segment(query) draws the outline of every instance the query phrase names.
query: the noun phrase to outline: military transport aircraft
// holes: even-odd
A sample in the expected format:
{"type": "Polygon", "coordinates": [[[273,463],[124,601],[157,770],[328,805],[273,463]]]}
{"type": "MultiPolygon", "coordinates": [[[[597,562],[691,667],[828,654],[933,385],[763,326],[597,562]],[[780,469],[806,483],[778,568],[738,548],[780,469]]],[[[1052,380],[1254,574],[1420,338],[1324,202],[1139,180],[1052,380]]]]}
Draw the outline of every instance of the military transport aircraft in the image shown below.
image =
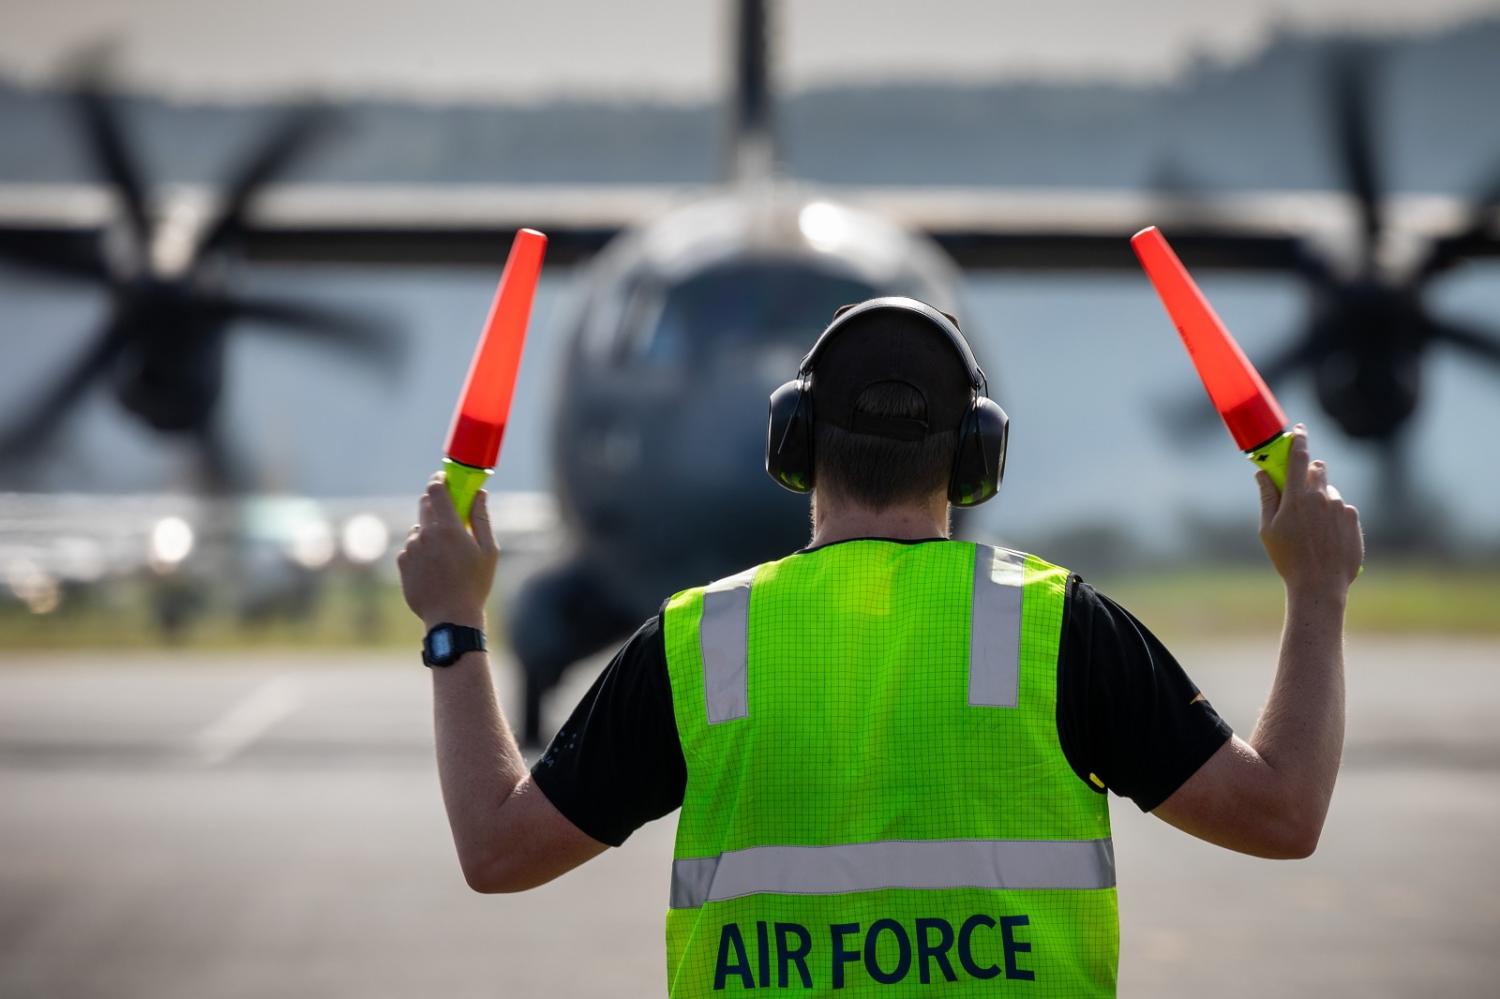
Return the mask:
{"type": "MultiPolygon", "coordinates": [[[[1364,97],[1344,101],[1340,149],[1357,210],[1342,193],[1216,196],[1208,219],[1198,198],[1056,190],[813,188],[778,173],[767,0],[736,0],[723,184],[695,191],[648,186],[451,188],[278,186],[243,210],[234,250],[249,260],[499,265],[514,229],[529,225],[549,233],[551,263],[587,262],[565,330],[569,338],[553,431],[554,480],[570,544],[564,557],[526,582],[510,615],[511,639],[526,676],[525,741],[540,742],[542,697],[569,665],[621,638],[674,590],[794,548],[806,535],[806,503],[779,490],[759,471],[766,399],[837,305],[874,294],[908,293],[951,308],[960,269],[1134,269],[1126,237],[1146,224],[1159,224],[1194,268],[1223,267],[1328,276],[1329,301],[1348,304],[1374,280],[1373,263],[1353,286],[1339,283],[1338,251],[1355,247],[1355,218],[1369,247],[1388,230],[1432,248],[1433,274],[1455,259],[1498,252],[1489,195],[1472,212],[1444,199],[1385,199],[1367,178],[1368,142],[1358,137],[1364,97]]],[[[1340,391],[1374,411],[1390,379],[1407,377],[1425,345],[1441,339],[1486,354],[1489,342],[1450,328],[1415,339],[1358,336],[1357,309],[1320,321],[1320,338],[1274,370],[1309,364],[1357,372],[1340,391]]],[[[0,187],[0,246],[37,245],[58,252],[96,245],[110,226],[109,200],[95,189],[52,186],[0,187]]],[[[189,192],[155,206],[194,242],[215,231],[209,200],[189,192]]]]}

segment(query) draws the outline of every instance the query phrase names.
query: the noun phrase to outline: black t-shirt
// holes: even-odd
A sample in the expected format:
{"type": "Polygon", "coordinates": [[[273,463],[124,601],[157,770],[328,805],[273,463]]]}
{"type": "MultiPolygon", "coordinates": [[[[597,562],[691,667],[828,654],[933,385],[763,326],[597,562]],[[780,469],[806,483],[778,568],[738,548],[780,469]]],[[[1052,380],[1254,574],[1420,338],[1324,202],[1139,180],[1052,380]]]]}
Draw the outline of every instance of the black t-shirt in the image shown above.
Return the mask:
{"type": "MultiPolygon", "coordinates": [[[[1158,807],[1228,740],[1232,732],[1160,641],[1128,612],[1076,576],[1070,578],[1060,646],[1057,718],[1061,745],[1077,777],[1101,794],[1107,788],[1133,800],[1144,812],[1158,807]]],[[[686,771],[674,715],[660,614],[642,625],[599,676],[533,769],[534,780],[554,806],[577,827],[596,840],[618,847],[638,827],[679,808],[684,798],[686,771]]]]}

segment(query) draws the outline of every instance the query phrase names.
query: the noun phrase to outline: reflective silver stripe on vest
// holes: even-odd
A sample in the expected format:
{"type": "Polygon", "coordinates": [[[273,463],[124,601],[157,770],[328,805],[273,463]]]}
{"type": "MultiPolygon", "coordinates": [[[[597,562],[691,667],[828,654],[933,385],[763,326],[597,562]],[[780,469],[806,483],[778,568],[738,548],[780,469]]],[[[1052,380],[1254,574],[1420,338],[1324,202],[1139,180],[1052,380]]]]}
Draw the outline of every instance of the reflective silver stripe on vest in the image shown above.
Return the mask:
{"type": "Polygon", "coordinates": [[[748,687],[747,668],[749,603],[751,582],[755,572],[753,568],[713,583],[705,588],[700,633],[700,648],[704,674],[704,686],[708,724],[715,724],[746,717],[748,713],[748,687]]]}
{"type": "Polygon", "coordinates": [[[968,703],[972,706],[1013,707],[1017,705],[1025,556],[1019,552],[978,544],[972,597],[968,703]]]}
{"type": "Polygon", "coordinates": [[[890,841],[824,847],[776,846],[750,848],[713,857],[675,860],[669,905],[682,909],[759,893],[820,895],[892,889],[944,890],[965,888],[1027,890],[1078,890],[1114,888],[1116,881],[1111,839],[1071,841],[1043,840],[980,840],[890,841]]]}
{"type": "Polygon", "coordinates": [[[718,857],[674,860],[672,873],[669,906],[674,909],[697,908],[709,899],[716,869],[721,861],[718,857]]]}

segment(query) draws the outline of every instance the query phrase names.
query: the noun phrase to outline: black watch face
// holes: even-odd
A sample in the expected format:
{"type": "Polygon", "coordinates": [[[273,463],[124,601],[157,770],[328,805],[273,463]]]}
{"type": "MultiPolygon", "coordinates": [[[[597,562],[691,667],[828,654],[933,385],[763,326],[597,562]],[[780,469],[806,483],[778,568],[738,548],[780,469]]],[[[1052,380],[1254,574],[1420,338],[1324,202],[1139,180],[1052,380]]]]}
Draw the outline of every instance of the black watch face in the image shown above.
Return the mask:
{"type": "Polygon", "coordinates": [[[429,655],[434,661],[444,662],[452,658],[454,651],[453,633],[451,628],[441,628],[432,632],[429,637],[429,655]]]}

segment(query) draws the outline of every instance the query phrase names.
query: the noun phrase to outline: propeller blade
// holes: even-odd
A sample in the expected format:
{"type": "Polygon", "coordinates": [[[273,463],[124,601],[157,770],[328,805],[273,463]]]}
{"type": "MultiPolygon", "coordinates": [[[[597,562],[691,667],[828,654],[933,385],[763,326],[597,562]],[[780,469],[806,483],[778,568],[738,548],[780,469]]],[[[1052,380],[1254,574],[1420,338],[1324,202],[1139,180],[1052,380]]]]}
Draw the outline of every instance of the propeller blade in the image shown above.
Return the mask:
{"type": "Polygon", "coordinates": [[[1373,499],[1378,497],[1367,520],[1367,540],[1370,546],[1384,552],[1412,554],[1421,551],[1431,554],[1433,544],[1441,535],[1435,526],[1443,520],[1424,508],[1412,461],[1410,431],[1397,433],[1381,441],[1378,449],[1376,486],[1373,499]]]}
{"type": "Polygon", "coordinates": [[[77,280],[107,281],[109,274],[97,247],[94,235],[76,236],[70,234],[62,236],[42,230],[10,230],[0,230],[0,263],[47,276],[77,280]]]}
{"type": "Polygon", "coordinates": [[[1330,106],[1339,168],[1345,183],[1357,202],[1367,264],[1373,261],[1377,241],[1383,227],[1382,190],[1377,166],[1372,101],[1374,57],[1367,47],[1351,44],[1336,49],[1330,61],[1330,106]]]}
{"type": "Polygon", "coordinates": [[[233,445],[218,418],[212,420],[195,430],[193,434],[198,460],[197,464],[203,492],[212,497],[237,497],[248,491],[251,480],[239,449],[233,445]]]}
{"type": "Polygon", "coordinates": [[[1294,272],[1317,290],[1333,292],[1339,284],[1338,278],[1330,268],[1325,258],[1312,250],[1306,241],[1298,241],[1292,263],[1294,272]]]}
{"type": "Polygon", "coordinates": [[[1180,438],[1198,440],[1206,439],[1216,427],[1222,431],[1223,423],[1212,405],[1201,391],[1182,393],[1170,399],[1159,400],[1152,408],[1154,417],[1164,433],[1180,438]]]}
{"type": "Polygon", "coordinates": [[[1465,351],[1478,358],[1500,366],[1500,340],[1474,328],[1448,320],[1428,319],[1433,340],[1451,345],[1465,351]]]}
{"type": "Polygon", "coordinates": [[[150,242],[150,221],[148,211],[148,195],[143,175],[125,139],[120,123],[117,103],[108,97],[97,80],[86,79],[73,91],[73,102],[91,155],[106,180],[117,192],[129,229],[138,251],[144,253],[150,242]]]}
{"type": "Polygon", "coordinates": [[[1162,157],[1156,160],[1146,178],[1146,188],[1151,198],[1175,217],[1181,216],[1186,224],[1174,222],[1172,229],[1174,233],[1185,228],[1228,234],[1233,228],[1218,207],[1219,203],[1200,177],[1184,167],[1180,158],[1162,157]]]}
{"type": "Polygon", "coordinates": [[[1186,203],[1196,208],[1210,209],[1214,206],[1213,193],[1208,190],[1202,178],[1185,167],[1180,157],[1164,155],[1158,157],[1150,167],[1146,179],[1146,188],[1152,196],[1163,200],[1186,203]]]}
{"type": "Polygon", "coordinates": [[[294,335],[308,343],[322,344],[349,351],[393,374],[399,371],[405,344],[390,324],[370,314],[275,298],[238,296],[222,298],[210,304],[210,308],[219,311],[225,320],[248,320],[263,324],[269,332],[294,335]]]}
{"type": "Polygon", "coordinates": [[[1500,207],[1500,163],[1497,163],[1490,173],[1486,182],[1479,187],[1474,197],[1474,206],[1471,212],[1470,230],[1475,236],[1495,233],[1496,227],[1495,210],[1500,207]]]}
{"type": "Polygon", "coordinates": [[[243,229],[246,210],[261,187],[277,178],[299,154],[329,128],[333,119],[324,108],[307,105],[290,109],[274,124],[258,148],[233,174],[226,188],[221,209],[215,221],[207,227],[200,248],[200,253],[220,246],[234,237],[243,229]]]}
{"type": "Polygon", "coordinates": [[[1464,257],[1478,250],[1480,244],[1495,240],[1497,229],[1495,214],[1500,205],[1500,163],[1492,169],[1486,182],[1479,187],[1472,199],[1467,223],[1464,228],[1454,235],[1434,241],[1425,258],[1414,273],[1414,283],[1423,284],[1447,270],[1464,257]]]}
{"type": "Polygon", "coordinates": [[[112,319],[89,349],[81,355],[32,402],[22,417],[0,433],[0,462],[34,456],[42,450],[78,403],[87,387],[95,380],[105,374],[125,345],[125,339],[112,319]]]}
{"type": "Polygon", "coordinates": [[[1273,354],[1266,360],[1255,365],[1265,383],[1274,391],[1289,376],[1299,369],[1308,365],[1313,361],[1315,353],[1310,336],[1303,335],[1282,346],[1280,350],[1273,354]]]}

